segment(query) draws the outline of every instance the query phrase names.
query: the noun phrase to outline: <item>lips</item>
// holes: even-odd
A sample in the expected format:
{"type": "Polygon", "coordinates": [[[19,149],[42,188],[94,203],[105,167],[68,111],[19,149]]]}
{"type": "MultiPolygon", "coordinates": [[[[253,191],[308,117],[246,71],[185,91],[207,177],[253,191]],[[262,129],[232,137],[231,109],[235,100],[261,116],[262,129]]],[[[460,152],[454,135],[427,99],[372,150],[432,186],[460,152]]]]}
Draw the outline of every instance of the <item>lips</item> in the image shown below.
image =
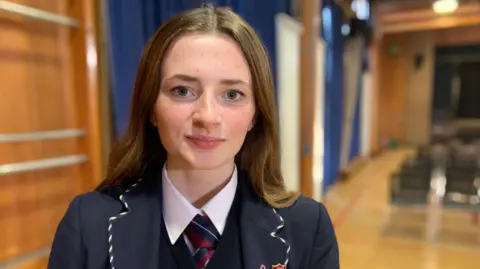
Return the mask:
{"type": "Polygon", "coordinates": [[[210,150],[215,148],[225,141],[225,139],[217,138],[218,137],[205,136],[195,135],[193,136],[186,136],[187,140],[190,144],[196,148],[204,150],[210,150]]]}

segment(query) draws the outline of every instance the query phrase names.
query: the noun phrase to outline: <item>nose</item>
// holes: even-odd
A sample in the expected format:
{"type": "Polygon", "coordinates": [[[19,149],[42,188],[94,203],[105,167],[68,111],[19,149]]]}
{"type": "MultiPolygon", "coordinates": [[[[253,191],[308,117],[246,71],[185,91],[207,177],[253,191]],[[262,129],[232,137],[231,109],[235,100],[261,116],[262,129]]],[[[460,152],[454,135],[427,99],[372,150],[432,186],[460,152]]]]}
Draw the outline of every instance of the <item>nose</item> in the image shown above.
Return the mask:
{"type": "Polygon", "coordinates": [[[199,127],[210,129],[215,127],[219,125],[221,121],[221,116],[218,110],[219,109],[217,105],[216,101],[214,97],[207,94],[203,94],[197,101],[197,107],[194,113],[193,118],[193,123],[199,127]]]}

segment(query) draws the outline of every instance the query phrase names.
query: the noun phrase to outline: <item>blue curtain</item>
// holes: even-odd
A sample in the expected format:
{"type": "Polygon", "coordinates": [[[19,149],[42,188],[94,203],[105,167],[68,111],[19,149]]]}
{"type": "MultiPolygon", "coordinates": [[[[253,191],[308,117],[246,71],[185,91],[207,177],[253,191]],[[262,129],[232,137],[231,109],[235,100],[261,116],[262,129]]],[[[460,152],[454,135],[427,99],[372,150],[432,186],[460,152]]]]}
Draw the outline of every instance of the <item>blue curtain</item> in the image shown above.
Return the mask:
{"type": "Polygon", "coordinates": [[[124,132],[128,121],[131,92],[133,88],[139,61],[144,47],[149,38],[164,21],[176,14],[187,9],[199,7],[206,2],[218,6],[229,6],[246,20],[258,32],[270,55],[272,66],[274,73],[276,64],[275,55],[276,51],[275,40],[275,23],[274,18],[277,13],[290,13],[290,0],[261,1],[255,0],[145,0],[108,0],[108,7],[109,25],[111,40],[111,59],[113,123],[117,136],[124,132]]]}
{"type": "Polygon", "coordinates": [[[323,188],[325,192],[331,184],[338,178],[340,169],[340,154],[343,111],[343,57],[344,37],[341,32],[342,20],[343,13],[340,7],[331,1],[323,1],[322,14],[323,36],[327,44],[326,55],[325,78],[325,98],[324,103],[325,105],[324,118],[324,184],[323,188]]]}

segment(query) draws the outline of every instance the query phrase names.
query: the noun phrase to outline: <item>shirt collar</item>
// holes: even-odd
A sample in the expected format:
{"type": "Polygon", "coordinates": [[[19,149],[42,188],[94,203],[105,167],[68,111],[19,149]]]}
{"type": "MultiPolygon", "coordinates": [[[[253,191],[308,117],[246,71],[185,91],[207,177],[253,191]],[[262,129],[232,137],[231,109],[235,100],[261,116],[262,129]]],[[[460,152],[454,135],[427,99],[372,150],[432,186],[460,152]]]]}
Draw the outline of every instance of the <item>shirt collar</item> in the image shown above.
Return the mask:
{"type": "Polygon", "coordinates": [[[195,208],[180,192],[172,183],[168,177],[168,176],[165,164],[162,171],[162,180],[163,214],[167,232],[171,243],[174,244],[183,233],[185,229],[197,214],[205,214],[209,217],[220,234],[222,234],[225,227],[227,217],[234,199],[238,182],[237,168],[235,167],[230,180],[224,188],[200,209],[195,208]]]}

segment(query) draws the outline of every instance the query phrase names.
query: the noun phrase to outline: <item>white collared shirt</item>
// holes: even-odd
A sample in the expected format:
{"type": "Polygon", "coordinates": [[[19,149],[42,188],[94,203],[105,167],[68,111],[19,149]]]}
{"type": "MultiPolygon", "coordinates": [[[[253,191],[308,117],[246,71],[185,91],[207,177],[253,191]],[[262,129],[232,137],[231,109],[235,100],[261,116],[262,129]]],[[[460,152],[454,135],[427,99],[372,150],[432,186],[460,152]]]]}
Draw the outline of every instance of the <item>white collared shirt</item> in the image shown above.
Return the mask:
{"type": "Polygon", "coordinates": [[[175,244],[182,234],[191,251],[191,245],[187,238],[183,233],[186,228],[197,214],[206,215],[210,218],[220,235],[223,233],[226,224],[226,220],[235,196],[238,182],[237,170],[236,166],[231,178],[225,187],[200,209],[198,209],[191,204],[170,181],[167,174],[166,165],[164,165],[162,173],[163,217],[171,244],[175,244]]]}

